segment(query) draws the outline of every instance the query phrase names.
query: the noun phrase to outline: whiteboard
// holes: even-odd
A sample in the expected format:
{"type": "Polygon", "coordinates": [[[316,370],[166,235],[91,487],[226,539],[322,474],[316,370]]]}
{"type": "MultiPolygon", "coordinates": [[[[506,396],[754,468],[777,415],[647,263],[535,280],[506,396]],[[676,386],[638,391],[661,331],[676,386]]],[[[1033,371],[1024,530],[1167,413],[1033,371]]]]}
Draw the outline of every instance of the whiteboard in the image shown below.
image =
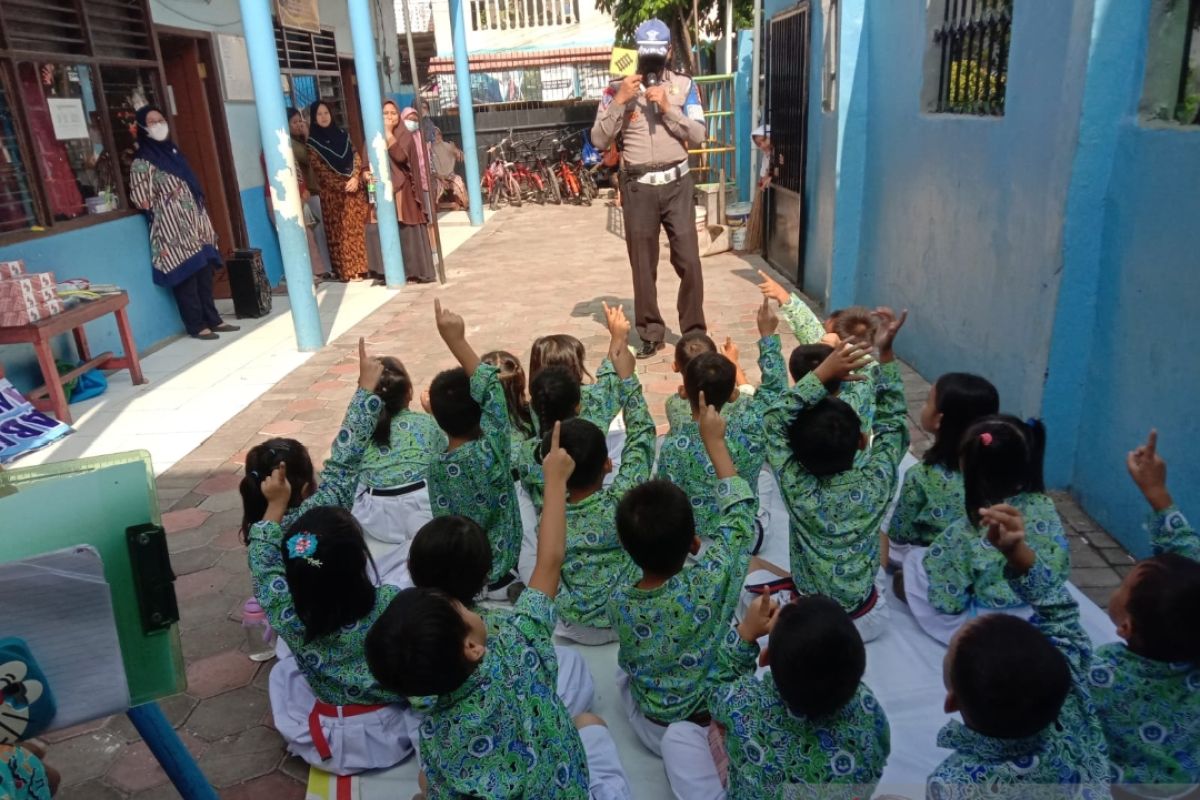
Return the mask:
{"type": "Polygon", "coordinates": [[[244,37],[228,34],[217,34],[217,39],[224,97],[227,102],[253,102],[255,98],[246,46],[244,37]]]}

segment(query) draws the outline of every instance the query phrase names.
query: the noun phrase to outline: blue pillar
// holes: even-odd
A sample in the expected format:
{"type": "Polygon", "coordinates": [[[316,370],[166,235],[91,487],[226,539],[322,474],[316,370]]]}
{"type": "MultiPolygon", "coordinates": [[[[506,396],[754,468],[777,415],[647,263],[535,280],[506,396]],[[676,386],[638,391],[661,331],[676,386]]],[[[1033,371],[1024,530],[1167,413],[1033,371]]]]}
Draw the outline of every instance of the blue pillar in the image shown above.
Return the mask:
{"type": "Polygon", "coordinates": [[[396,208],[391,179],[391,166],[382,119],[382,100],[369,0],[347,0],[364,133],[371,170],[376,177],[376,202],[378,225],[386,283],[389,288],[401,288],[405,282],[403,258],[400,245],[396,208]]]}
{"type": "Polygon", "coordinates": [[[313,285],[313,278],[303,214],[284,103],[270,4],[257,0],[240,0],[243,25],[276,227],[282,255],[298,350],[315,351],[322,347],[324,340],[313,285]]]}
{"type": "Polygon", "coordinates": [[[738,196],[741,201],[751,201],[757,185],[757,174],[752,174],[752,152],[755,147],[750,137],[752,126],[751,91],[753,38],[758,32],[747,30],[737,32],[737,43],[734,66],[730,70],[736,73],[735,82],[735,123],[736,167],[738,196]]]}
{"type": "Polygon", "coordinates": [[[127,712],[128,717],[179,793],[186,800],[217,800],[217,795],[201,771],[198,765],[166,718],[157,703],[151,703],[131,708],[127,712]]]}
{"type": "MultiPolygon", "coordinates": [[[[864,207],[866,152],[868,123],[867,54],[866,0],[844,0],[841,5],[839,61],[837,75],[837,116],[836,195],[834,209],[834,229],[830,276],[825,304],[828,309],[844,308],[856,302],[862,222],[864,207]]],[[[812,69],[810,86],[809,141],[813,140],[813,127],[820,121],[820,69],[812,69]]],[[[819,52],[820,26],[813,25],[813,52],[819,52]]]]}
{"type": "Polygon", "coordinates": [[[469,216],[472,225],[479,226],[484,222],[483,204],[472,100],[465,27],[465,20],[461,0],[450,0],[450,17],[460,124],[469,203],[469,216]]]}

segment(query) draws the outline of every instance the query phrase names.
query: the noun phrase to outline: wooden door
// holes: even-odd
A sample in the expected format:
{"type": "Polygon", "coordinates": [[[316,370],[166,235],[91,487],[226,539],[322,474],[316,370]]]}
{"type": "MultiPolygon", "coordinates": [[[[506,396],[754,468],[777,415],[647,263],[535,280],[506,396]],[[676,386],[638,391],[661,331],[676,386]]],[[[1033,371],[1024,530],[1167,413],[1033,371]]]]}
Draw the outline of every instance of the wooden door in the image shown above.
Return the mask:
{"type": "Polygon", "coordinates": [[[343,59],[340,64],[342,91],[345,101],[345,111],[351,140],[356,148],[363,148],[362,153],[363,159],[367,158],[361,107],[357,85],[357,77],[353,60],[343,59]]]}

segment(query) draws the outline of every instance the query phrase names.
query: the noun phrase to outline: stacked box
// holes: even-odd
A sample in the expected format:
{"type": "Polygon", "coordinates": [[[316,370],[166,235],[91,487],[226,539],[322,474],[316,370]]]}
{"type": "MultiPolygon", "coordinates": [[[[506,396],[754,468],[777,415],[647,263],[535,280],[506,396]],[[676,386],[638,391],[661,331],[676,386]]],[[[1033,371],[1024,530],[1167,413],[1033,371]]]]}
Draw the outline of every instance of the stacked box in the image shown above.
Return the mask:
{"type": "Polygon", "coordinates": [[[0,327],[9,326],[19,326],[39,321],[54,314],[61,313],[64,309],[63,303],[57,294],[53,273],[31,273],[0,280],[0,327]]]}
{"type": "Polygon", "coordinates": [[[12,261],[0,261],[0,280],[17,277],[25,273],[25,265],[22,259],[12,261]]]}

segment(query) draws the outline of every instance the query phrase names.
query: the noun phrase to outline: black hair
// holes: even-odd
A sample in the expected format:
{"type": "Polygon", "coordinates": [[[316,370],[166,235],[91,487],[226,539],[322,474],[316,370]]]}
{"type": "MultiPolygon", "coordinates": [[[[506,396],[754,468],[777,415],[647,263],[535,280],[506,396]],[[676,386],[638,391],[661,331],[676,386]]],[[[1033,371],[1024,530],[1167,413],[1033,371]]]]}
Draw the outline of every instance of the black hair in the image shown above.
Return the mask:
{"type": "Polygon", "coordinates": [[[1000,503],[1020,493],[1044,491],[1043,464],[1046,434],[1043,424],[1034,418],[1026,422],[1010,415],[992,415],[976,422],[967,429],[960,442],[959,455],[965,491],[966,512],[972,524],[979,526],[979,509],[1000,503]]]}
{"type": "Polygon", "coordinates": [[[263,519],[269,504],[261,489],[261,483],[281,464],[285,465],[287,479],[291,487],[291,496],[288,503],[289,508],[298,507],[315,488],[315,473],[311,458],[305,446],[297,440],[288,438],[272,438],[250,449],[245,458],[245,473],[239,485],[239,491],[243,504],[243,517],[240,531],[243,544],[248,544],[249,527],[263,519]]]}
{"type": "Polygon", "coordinates": [[[825,397],[813,406],[799,411],[789,424],[787,430],[792,456],[812,475],[820,477],[833,475],[849,470],[852,466],[861,441],[861,422],[855,411],[844,401],[833,397],[825,397]]]}
{"type": "Polygon", "coordinates": [[[621,500],[617,508],[616,521],[619,540],[632,559],[644,572],[662,576],[672,576],[682,568],[696,534],[693,513],[687,495],[678,486],[667,480],[658,479],[648,481],[628,491],[621,500]]]}
{"type": "Polygon", "coordinates": [[[306,644],[365,618],[374,608],[376,597],[375,566],[364,539],[362,528],[349,510],[339,507],[317,507],[304,513],[289,527],[281,544],[286,578],[297,616],[304,626],[306,644]],[[291,556],[288,542],[300,534],[315,538],[316,547],[309,556],[291,556]]]}
{"type": "Polygon", "coordinates": [[[460,367],[441,372],[434,379],[430,387],[430,404],[432,413],[438,424],[448,436],[467,438],[478,435],[482,414],[481,406],[472,398],[470,388],[470,379],[465,370],[460,367]]]}
{"type": "Polygon", "coordinates": [[[529,363],[529,376],[532,381],[543,369],[553,366],[563,367],[570,373],[577,384],[582,384],[584,377],[593,378],[586,368],[586,349],[579,339],[566,333],[539,337],[532,345],[529,363]]]}
{"type": "Polygon", "coordinates": [[[953,372],[940,376],[934,385],[935,408],[942,416],[934,442],[922,460],[927,465],[939,465],[956,473],[960,468],[959,448],[965,430],[981,418],[997,414],[999,410],[999,395],[994,385],[984,378],[973,374],[953,372]]]}
{"type": "Polygon", "coordinates": [[[674,363],[680,373],[684,373],[691,360],[702,353],[718,353],[716,343],[706,334],[698,331],[683,334],[675,345],[674,356],[674,363]]]}
{"type": "Polygon", "coordinates": [[[1200,636],[1194,622],[1200,614],[1200,563],[1177,553],[1164,553],[1139,562],[1127,580],[1132,582],[1128,592],[1127,609],[1132,625],[1129,647],[1143,657],[1162,662],[1200,664],[1200,636]]]}
{"type": "Polygon", "coordinates": [[[1024,738],[1038,733],[1056,720],[1071,687],[1071,674],[1065,657],[1032,623],[1011,615],[995,613],[979,617],[961,629],[952,642],[948,656],[951,660],[948,673],[949,688],[955,693],[965,724],[984,736],[1006,739],[1024,738]]]}
{"type": "Polygon", "coordinates": [[[384,368],[376,387],[375,392],[383,402],[372,438],[377,447],[389,447],[391,440],[391,424],[393,416],[410,406],[413,392],[413,385],[407,370],[399,360],[392,357],[383,357],[379,359],[384,368]]]}
{"type": "MultiPolygon", "coordinates": [[[[561,422],[560,430],[560,445],[571,457],[575,465],[567,483],[568,489],[579,490],[593,489],[602,483],[604,466],[608,456],[606,436],[595,424],[581,418],[575,417],[561,422]]],[[[553,434],[552,428],[544,429],[540,452],[543,458],[549,453],[553,434]]]]}
{"type": "Polygon", "coordinates": [[[406,697],[424,697],[447,694],[459,688],[477,667],[464,654],[464,641],[470,632],[451,595],[435,589],[423,588],[408,588],[399,592],[368,632],[364,648],[367,663],[377,682],[387,690],[406,697]]]}
{"type": "Polygon", "coordinates": [[[525,394],[526,386],[526,376],[520,361],[516,356],[506,351],[496,350],[483,355],[480,361],[497,367],[499,379],[504,390],[510,423],[516,431],[526,438],[535,434],[530,406],[525,394]]]}
{"type": "Polygon", "coordinates": [[[829,317],[833,322],[833,330],[842,341],[853,341],[862,343],[868,346],[872,345],[878,328],[878,320],[869,308],[861,306],[852,306],[835,312],[829,317]]]}
{"type": "MultiPolygon", "coordinates": [[[[792,352],[789,358],[789,372],[794,382],[798,382],[804,377],[823,363],[833,352],[833,346],[822,343],[798,345],[792,352]]],[[[833,378],[823,384],[826,391],[830,395],[835,395],[841,390],[842,382],[840,378],[833,378]]]]}
{"type": "Polygon", "coordinates": [[[847,613],[837,602],[824,595],[807,595],[781,608],[769,638],[770,667],[773,679],[786,705],[795,714],[811,718],[828,716],[844,707],[856,694],[866,666],[866,653],[860,634],[847,613]]]}
{"type": "Polygon", "coordinates": [[[684,387],[693,411],[699,410],[699,394],[704,393],[706,403],[719,411],[730,399],[736,387],[736,368],[732,362],[723,355],[715,353],[701,353],[690,361],[684,373],[684,387]]]}
{"type": "Polygon", "coordinates": [[[432,519],[421,527],[413,538],[408,555],[408,567],[413,584],[418,587],[441,590],[467,607],[473,606],[476,597],[485,585],[492,566],[492,548],[485,532],[475,521],[463,516],[451,515],[432,519]]]}
{"type": "Polygon", "coordinates": [[[555,422],[560,422],[577,415],[581,400],[581,390],[580,385],[567,368],[559,366],[550,366],[543,369],[535,375],[530,384],[531,403],[541,431],[551,430],[555,422]]]}

